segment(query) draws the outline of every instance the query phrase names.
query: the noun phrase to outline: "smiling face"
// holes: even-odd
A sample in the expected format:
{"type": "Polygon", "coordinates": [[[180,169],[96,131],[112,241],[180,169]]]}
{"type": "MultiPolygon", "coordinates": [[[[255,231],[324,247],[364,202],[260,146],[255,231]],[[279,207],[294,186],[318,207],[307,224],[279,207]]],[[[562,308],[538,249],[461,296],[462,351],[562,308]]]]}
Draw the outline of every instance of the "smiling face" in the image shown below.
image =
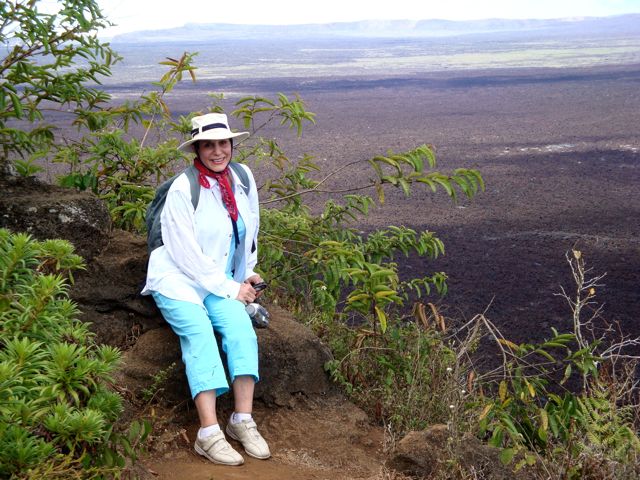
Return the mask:
{"type": "Polygon", "coordinates": [[[215,172],[223,172],[231,160],[232,154],[232,142],[228,139],[223,139],[221,140],[201,140],[197,142],[196,149],[199,158],[206,167],[215,172]]]}

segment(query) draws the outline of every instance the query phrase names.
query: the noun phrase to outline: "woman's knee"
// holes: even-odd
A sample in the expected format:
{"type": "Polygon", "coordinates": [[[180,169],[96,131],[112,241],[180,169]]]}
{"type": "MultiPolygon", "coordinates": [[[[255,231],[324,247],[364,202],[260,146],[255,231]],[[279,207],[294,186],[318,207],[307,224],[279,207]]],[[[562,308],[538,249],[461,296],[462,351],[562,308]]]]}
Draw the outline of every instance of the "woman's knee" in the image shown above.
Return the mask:
{"type": "Polygon", "coordinates": [[[239,326],[236,328],[230,329],[223,334],[223,344],[230,345],[250,345],[257,344],[257,336],[250,322],[248,322],[248,326],[239,326]]]}

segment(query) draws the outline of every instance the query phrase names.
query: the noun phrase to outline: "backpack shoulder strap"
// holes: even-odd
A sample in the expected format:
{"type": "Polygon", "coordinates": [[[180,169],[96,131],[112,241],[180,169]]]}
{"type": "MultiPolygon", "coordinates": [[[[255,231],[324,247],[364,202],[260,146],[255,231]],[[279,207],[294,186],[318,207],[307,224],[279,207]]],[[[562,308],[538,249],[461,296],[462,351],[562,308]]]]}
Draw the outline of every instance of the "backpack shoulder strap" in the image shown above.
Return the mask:
{"type": "Polygon", "coordinates": [[[188,179],[190,183],[191,200],[195,211],[197,207],[200,193],[200,186],[198,180],[197,169],[193,166],[191,166],[162,183],[156,190],[156,194],[153,200],[147,208],[145,218],[147,229],[147,240],[149,253],[163,244],[161,232],[161,213],[163,209],[168,191],[173,183],[182,173],[186,173],[188,179]]]}
{"type": "Polygon", "coordinates": [[[243,189],[246,195],[248,195],[250,190],[250,185],[248,175],[245,169],[240,163],[231,161],[229,165],[236,174],[241,180],[243,189]]]}
{"type": "Polygon", "coordinates": [[[195,166],[191,164],[184,172],[186,174],[190,184],[191,197],[191,201],[195,211],[197,207],[199,201],[200,191],[200,186],[198,178],[198,172],[195,166]]]}

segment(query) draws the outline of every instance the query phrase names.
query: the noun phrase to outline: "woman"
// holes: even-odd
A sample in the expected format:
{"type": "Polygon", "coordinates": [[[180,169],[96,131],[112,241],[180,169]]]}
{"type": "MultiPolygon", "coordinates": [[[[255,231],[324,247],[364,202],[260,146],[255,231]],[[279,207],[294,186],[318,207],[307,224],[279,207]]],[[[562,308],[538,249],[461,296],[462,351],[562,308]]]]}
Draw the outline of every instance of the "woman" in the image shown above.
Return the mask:
{"type": "Polygon", "coordinates": [[[226,115],[213,113],[192,118],[192,138],[177,148],[195,154],[194,164],[198,171],[200,195],[194,212],[189,179],[185,173],[177,177],[169,189],[161,215],[162,245],[150,253],[146,284],[142,294],[151,294],[166,320],[179,337],[188,380],[200,421],[200,427],[194,447],[197,453],[216,463],[240,466],[245,460],[226,440],[216,417],[216,397],[226,392],[229,388],[214,335],[214,330],[221,336],[234,396],[234,411],[226,426],[226,434],[241,443],[248,455],[262,460],[270,457],[269,447],[258,431],[251,415],[255,382],[259,379],[257,339],[250,319],[245,310],[245,304],[254,301],[258,294],[252,286],[264,280],[254,270],[257,260],[257,237],[259,225],[259,210],[256,184],[250,170],[244,164],[249,184],[246,194],[239,177],[228,167],[231,160],[234,140],[242,141],[250,135],[246,132],[233,133],[229,127],[226,115]]]}

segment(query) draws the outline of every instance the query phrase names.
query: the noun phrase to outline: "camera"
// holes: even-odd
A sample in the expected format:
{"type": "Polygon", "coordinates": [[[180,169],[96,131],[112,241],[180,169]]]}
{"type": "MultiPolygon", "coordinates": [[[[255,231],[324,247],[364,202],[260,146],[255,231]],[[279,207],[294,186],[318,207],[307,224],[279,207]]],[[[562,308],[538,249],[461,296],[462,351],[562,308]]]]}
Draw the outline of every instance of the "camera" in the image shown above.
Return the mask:
{"type": "Polygon", "coordinates": [[[259,292],[263,290],[267,287],[267,283],[265,282],[260,282],[258,283],[252,284],[252,286],[256,292],[259,292]]]}
{"type": "Polygon", "coordinates": [[[251,320],[255,328],[265,328],[269,326],[270,316],[266,308],[261,305],[257,303],[250,303],[244,307],[251,320]]]}

